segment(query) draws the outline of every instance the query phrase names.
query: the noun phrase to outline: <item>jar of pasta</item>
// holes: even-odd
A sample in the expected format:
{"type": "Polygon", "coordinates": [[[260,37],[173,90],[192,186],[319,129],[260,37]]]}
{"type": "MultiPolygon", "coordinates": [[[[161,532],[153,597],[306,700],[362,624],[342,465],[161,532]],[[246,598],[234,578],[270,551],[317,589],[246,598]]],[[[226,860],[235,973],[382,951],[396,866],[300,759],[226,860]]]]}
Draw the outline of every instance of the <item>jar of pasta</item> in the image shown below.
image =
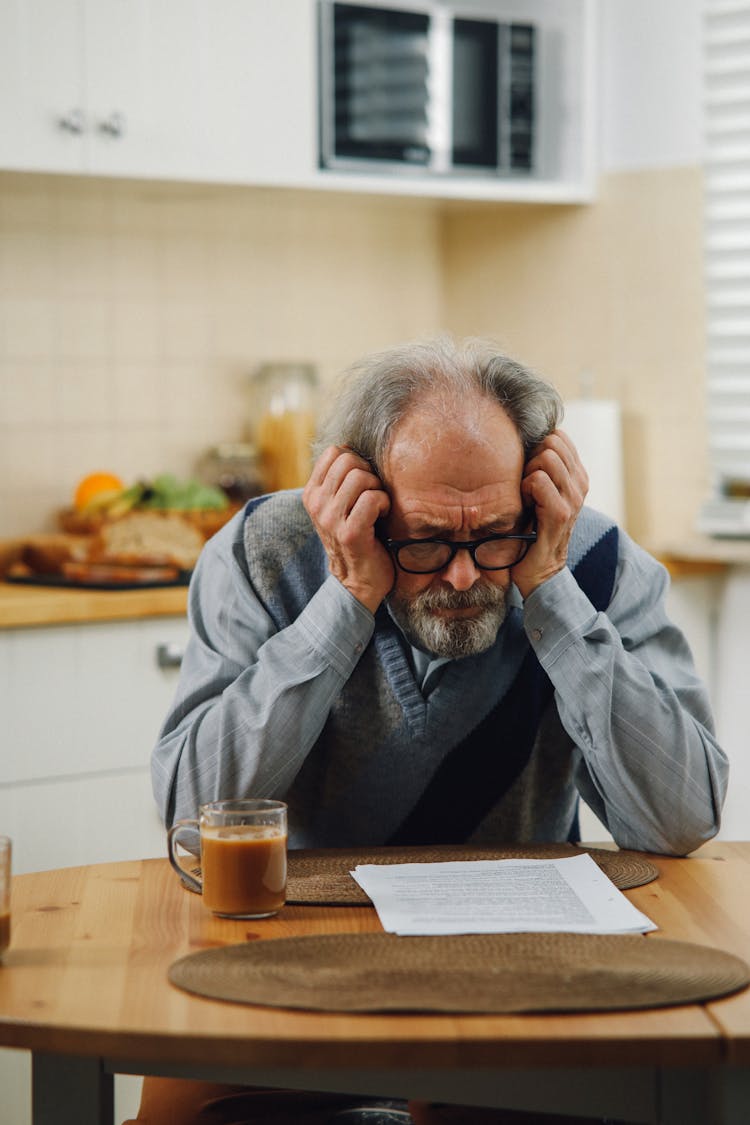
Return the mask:
{"type": "Polygon", "coordinates": [[[312,462],[311,444],[315,435],[318,379],[315,367],[308,363],[273,363],[263,365],[255,374],[252,381],[254,442],[260,454],[261,471],[267,492],[303,486],[308,479],[312,462]]]}

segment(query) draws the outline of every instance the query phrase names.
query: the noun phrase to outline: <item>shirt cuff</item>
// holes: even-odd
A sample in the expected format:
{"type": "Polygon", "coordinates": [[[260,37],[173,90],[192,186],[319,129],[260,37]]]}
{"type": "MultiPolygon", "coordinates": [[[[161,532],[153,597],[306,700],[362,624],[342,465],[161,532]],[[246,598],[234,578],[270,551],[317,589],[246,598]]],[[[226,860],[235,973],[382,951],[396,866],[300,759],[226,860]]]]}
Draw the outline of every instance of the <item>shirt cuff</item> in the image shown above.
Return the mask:
{"type": "Polygon", "coordinates": [[[334,577],[330,575],[308,603],[296,623],[314,648],[321,651],[339,674],[348,679],[374,633],[375,617],[334,577]]]}
{"type": "Polygon", "coordinates": [[[547,668],[572,644],[582,638],[596,618],[597,613],[586,595],[575,580],[571,571],[567,567],[536,588],[524,601],[524,629],[536,655],[543,667],[547,668]]]}

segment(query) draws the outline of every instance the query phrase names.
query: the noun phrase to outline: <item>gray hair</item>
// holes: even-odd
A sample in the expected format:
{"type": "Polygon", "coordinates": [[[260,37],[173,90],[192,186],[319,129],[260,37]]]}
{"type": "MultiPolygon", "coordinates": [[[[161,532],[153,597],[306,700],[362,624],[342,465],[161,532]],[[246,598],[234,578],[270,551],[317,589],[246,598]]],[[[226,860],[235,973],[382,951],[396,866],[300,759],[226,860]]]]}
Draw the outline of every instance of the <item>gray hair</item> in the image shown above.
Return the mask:
{"type": "Polygon", "coordinates": [[[393,431],[409,410],[424,403],[441,408],[450,417],[458,405],[472,398],[488,398],[497,402],[515,425],[521,439],[525,457],[560,423],[563,411],[562,399],[556,389],[520,363],[501,353],[488,341],[472,338],[456,343],[448,336],[433,340],[400,345],[366,357],[349,368],[337,390],[329,414],[322,424],[315,446],[316,455],[330,445],[347,445],[367,460],[381,473],[393,431]]]}

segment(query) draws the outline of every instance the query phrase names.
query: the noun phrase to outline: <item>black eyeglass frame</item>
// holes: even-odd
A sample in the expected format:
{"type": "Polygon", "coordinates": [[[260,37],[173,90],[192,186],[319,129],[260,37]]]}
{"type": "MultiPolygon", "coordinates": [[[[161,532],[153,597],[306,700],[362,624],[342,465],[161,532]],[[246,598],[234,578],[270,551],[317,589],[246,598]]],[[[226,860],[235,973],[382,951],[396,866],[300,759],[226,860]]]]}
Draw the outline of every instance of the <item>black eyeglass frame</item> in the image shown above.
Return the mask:
{"type": "Polygon", "coordinates": [[[393,556],[396,563],[403,572],[414,574],[428,574],[437,573],[450,565],[459,550],[468,550],[473,563],[479,570],[494,571],[510,569],[524,558],[532,544],[537,541],[537,531],[526,533],[499,533],[471,541],[456,541],[437,538],[392,540],[388,538],[383,543],[393,556]],[[419,544],[434,544],[448,547],[450,551],[448,559],[439,566],[423,570],[415,570],[403,565],[399,558],[399,553],[402,548],[419,544]],[[485,543],[509,540],[519,541],[526,545],[513,562],[499,566],[484,566],[476,560],[476,550],[485,543]]]}

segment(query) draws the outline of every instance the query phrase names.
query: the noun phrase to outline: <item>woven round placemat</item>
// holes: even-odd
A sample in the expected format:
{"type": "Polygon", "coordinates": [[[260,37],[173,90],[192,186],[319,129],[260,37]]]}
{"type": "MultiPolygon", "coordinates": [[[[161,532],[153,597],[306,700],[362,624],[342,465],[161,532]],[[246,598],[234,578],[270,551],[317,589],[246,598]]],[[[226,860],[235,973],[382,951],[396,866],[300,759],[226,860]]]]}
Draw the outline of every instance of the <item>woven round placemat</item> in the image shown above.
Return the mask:
{"type": "Polygon", "coordinates": [[[565,843],[556,844],[492,847],[481,847],[442,845],[430,847],[390,847],[347,849],[312,849],[290,850],[288,857],[287,902],[291,904],[320,905],[367,905],[371,900],[348,873],[358,864],[383,864],[483,860],[518,858],[562,858],[584,853],[589,854],[617,887],[622,890],[640,886],[658,877],[658,870],[652,862],[634,852],[583,847],[565,843]]]}
{"type": "Polygon", "coordinates": [[[180,988],[209,998],[277,1007],[348,1012],[415,1011],[494,1013],[554,1011],[563,1012],[647,1008],[704,1001],[741,989],[750,982],[750,968],[739,958],[715,949],[666,939],[648,940],[639,935],[588,935],[561,933],[492,934],[405,938],[383,933],[339,933],[260,941],[211,949],[186,956],[169,967],[169,980],[180,988]]]}

